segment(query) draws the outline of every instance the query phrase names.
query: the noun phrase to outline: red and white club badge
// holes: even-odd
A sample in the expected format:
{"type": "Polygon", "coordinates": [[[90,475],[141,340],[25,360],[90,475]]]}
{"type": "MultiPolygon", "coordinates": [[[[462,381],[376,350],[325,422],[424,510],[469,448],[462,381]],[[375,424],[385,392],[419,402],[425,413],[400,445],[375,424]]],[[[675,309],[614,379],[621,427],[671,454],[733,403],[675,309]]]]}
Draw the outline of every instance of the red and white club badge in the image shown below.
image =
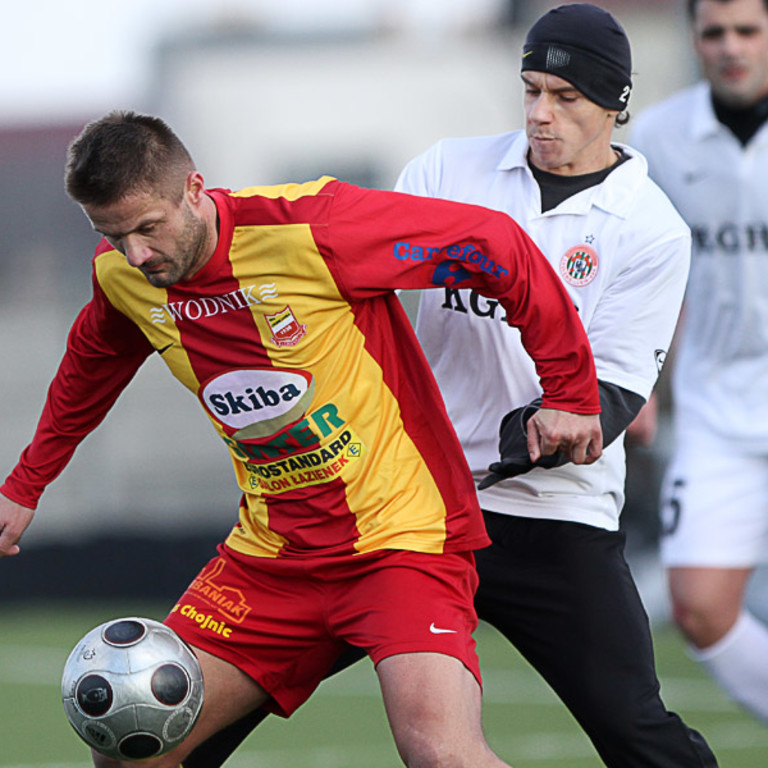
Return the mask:
{"type": "Polygon", "coordinates": [[[563,256],[560,262],[560,273],[563,280],[572,285],[578,287],[586,286],[594,280],[599,270],[599,258],[597,252],[591,247],[585,244],[580,244],[569,249],[563,256]]]}
{"type": "Polygon", "coordinates": [[[280,347],[295,346],[307,334],[307,326],[298,322],[289,305],[284,308],[275,314],[265,314],[265,318],[269,324],[273,334],[271,338],[272,343],[280,347]]]}

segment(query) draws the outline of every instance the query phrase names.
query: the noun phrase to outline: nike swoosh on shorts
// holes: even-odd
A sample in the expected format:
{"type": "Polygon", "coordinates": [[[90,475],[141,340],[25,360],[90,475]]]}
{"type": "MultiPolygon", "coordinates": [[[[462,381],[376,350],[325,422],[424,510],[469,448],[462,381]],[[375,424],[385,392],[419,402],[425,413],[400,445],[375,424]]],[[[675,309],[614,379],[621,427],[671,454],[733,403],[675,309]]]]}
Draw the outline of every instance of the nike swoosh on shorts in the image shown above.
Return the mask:
{"type": "Polygon", "coordinates": [[[433,621],[430,626],[429,631],[434,634],[457,633],[457,630],[442,628],[437,627],[433,621]]]}

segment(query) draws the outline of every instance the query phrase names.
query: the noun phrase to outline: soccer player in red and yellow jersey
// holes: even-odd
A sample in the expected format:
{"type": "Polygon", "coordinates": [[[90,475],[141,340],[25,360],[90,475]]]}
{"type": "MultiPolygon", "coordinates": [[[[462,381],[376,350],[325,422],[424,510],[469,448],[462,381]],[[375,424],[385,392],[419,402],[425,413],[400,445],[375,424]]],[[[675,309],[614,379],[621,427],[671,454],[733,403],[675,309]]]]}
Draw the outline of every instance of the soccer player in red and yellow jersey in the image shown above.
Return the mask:
{"type": "MultiPolygon", "coordinates": [[[[206,703],[193,732],[181,746],[148,765],[173,766],[210,735],[260,705],[287,717],[309,696],[347,643],[363,648],[375,663],[394,737],[406,765],[441,765],[449,753],[457,766],[503,766],[486,744],[480,728],[480,676],[472,635],[478,621],[472,604],[476,583],[472,552],[488,544],[472,480],[431,374],[396,296],[395,288],[471,288],[500,303],[538,366],[544,404],[529,425],[531,459],[561,451],[576,463],[593,463],[602,451],[595,370],[582,325],[558,278],[527,235],[509,217],[482,208],[360,188],[326,177],[307,183],[240,190],[207,189],[180,139],[158,118],[117,111],[89,125],[70,146],[66,188],[102,237],[93,261],[93,297],[73,324],[64,358],[51,386],[36,434],[0,490],[0,555],[14,555],[43,489],[61,472],[80,441],[98,425],[149,354],[157,351],[177,379],[193,393],[230,452],[241,495],[238,523],[170,612],[166,622],[194,647],[203,668],[206,703]]],[[[115,765],[114,761],[94,753],[97,766],[115,765]]]]}

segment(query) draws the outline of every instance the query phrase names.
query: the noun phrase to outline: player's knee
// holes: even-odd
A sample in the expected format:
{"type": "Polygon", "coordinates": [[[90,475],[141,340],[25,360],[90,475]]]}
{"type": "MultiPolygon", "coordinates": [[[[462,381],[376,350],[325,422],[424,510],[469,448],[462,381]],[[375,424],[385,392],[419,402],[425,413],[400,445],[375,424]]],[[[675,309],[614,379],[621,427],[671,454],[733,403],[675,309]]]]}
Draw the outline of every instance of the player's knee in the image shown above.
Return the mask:
{"type": "Polygon", "coordinates": [[[413,729],[405,737],[398,740],[398,749],[405,765],[411,768],[427,768],[431,766],[437,766],[450,765],[444,760],[448,757],[445,753],[446,745],[439,740],[432,738],[427,734],[413,729]]]}
{"type": "Polygon", "coordinates": [[[717,641],[727,630],[731,621],[718,607],[704,597],[673,595],[671,601],[672,617],[676,625],[687,639],[697,647],[705,647],[717,641]]]}
{"type": "Polygon", "coordinates": [[[119,768],[120,764],[119,761],[107,757],[97,752],[92,751],[92,759],[94,768],[119,768]]]}
{"type": "Polygon", "coordinates": [[[434,734],[412,730],[406,737],[398,740],[398,750],[407,768],[475,768],[477,754],[489,750],[484,743],[471,747],[449,738],[444,734],[434,734]]]}

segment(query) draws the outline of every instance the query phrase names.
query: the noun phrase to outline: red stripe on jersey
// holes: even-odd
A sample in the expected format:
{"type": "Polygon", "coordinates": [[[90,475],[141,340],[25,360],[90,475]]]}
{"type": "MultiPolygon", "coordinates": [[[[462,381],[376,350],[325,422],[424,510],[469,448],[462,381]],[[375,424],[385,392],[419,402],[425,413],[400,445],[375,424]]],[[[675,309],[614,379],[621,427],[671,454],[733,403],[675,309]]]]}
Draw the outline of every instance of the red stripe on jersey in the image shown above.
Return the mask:
{"type": "Polygon", "coordinates": [[[426,463],[442,497],[450,507],[467,498],[468,506],[458,514],[455,510],[446,519],[446,552],[451,550],[450,541],[471,541],[473,546],[486,535],[482,520],[477,514],[467,514],[467,510],[473,510],[476,501],[474,489],[467,483],[468,473],[462,458],[463,451],[449,419],[438,388],[421,349],[414,339],[411,324],[398,298],[392,294],[354,304],[355,321],[366,339],[366,349],[381,367],[384,380],[399,403],[401,417],[405,430],[426,463]],[[393,328],[393,338],[399,339],[396,347],[382,345],[384,335],[374,332],[374,325],[380,329],[384,315],[389,315],[393,328]],[[383,314],[373,306],[381,303],[389,305],[383,314]],[[416,377],[409,375],[411,369],[423,374],[416,377]],[[410,360],[419,363],[413,366],[409,365],[410,360]]]}
{"type": "Polygon", "coordinates": [[[309,553],[313,556],[351,555],[356,553],[355,543],[360,539],[355,517],[347,503],[345,483],[339,477],[319,486],[306,487],[268,498],[269,529],[285,537],[288,542],[282,549],[280,555],[305,555],[309,553]]]}
{"type": "MultiPolygon", "coordinates": [[[[302,196],[296,199],[290,199],[286,197],[269,197],[262,195],[247,197],[230,196],[226,198],[227,202],[234,207],[235,226],[257,226],[261,225],[274,226],[284,222],[294,224],[305,222],[309,223],[327,220],[329,208],[333,201],[333,194],[321,191],[316,194],[302,196]]],[[[329,180],[329,185],[335,186],[339,183],[335,180],[329,180]]],[[[286,185],[285,189],[287,193],[295,185],[286,185]]]]}
{"type": "Polygon", "coordinates": [[[271,361],[263,346],[251,312],[244,309],[212,313],[217,306],[215,297],[224,294],[236,295],[241,287],[234,275],[222,280],[223,268],[215,285],[201,285],[196,282],[193,295],[183,289],[183,282],[167,288],[169,312],[193,312],[193,319],[188,317],[177,323],[181,341],[197,379],[204,385],[214,374],[222,373],[222,366],[233,368],[258,368],[271,367],[271,361]],[[212,303],[206,305],[206,298],[212,303]]]}
{"type": "Polygon", "coordinates": [[[203,384],[213,375],[222,371],[222,365],[234,368],[271,367],[271,361],[262,344],[251,313],[247,308],[229,311],[224,308],[216,312],[216,297],[229,294],[236,296],[241,286],[234,276],[229,258],[232,232],[231,214],[227,206],[218,206],[220,221],[220,238],[214,253],[209,261],[190,283],[180,282],[167,289],[169,313],[177,316],[177,325],[182,343],[197,379],[203,384]],[[205,299],[213,303],[207,305],[205,299]]]}

